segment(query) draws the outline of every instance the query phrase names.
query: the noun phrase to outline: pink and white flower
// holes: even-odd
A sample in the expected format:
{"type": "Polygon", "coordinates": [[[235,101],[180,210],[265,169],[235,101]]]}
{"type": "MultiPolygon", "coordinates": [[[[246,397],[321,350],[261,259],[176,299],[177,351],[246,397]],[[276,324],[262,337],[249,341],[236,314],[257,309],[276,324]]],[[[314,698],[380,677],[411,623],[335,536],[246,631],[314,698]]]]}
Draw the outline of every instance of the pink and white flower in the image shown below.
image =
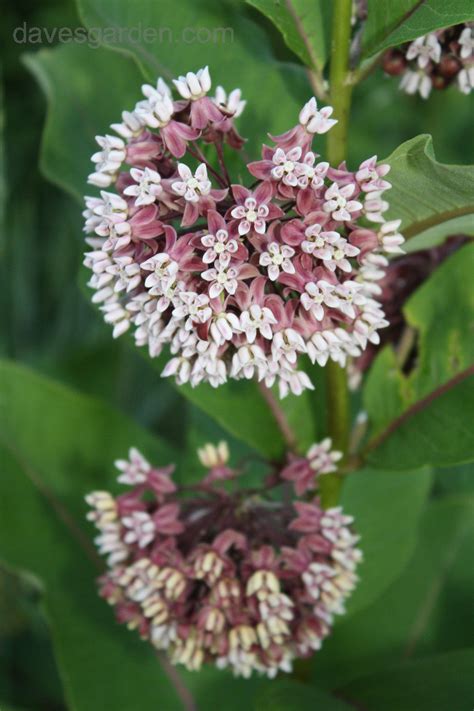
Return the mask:
{"type": "Polygon", "coordinates": [[[185,201],[193,203],[199,202],[200,198],[210,194],[212,184],[208,178],[206,165],[202,163],[198,166],[194,175],[188,166],[182,163],[178,163],[177,169],[181,180],[176,180],[171,182],[171,188],[174,193],[184,198],[185,201]]]}
{"type": "Polygon", "coordinates": [[[326,191],[324,195],[325,201],[322,206],[324,211],[329,214],[334,220],[341,221],[348,221],[354,219],[352,213],[356,213],[363,209],[363,204],[356,200],[349,200],[356,190],[355,184],[348,184],[341,187],[336,183],[333,183],[326,191]]]}
{"type": "Polygon", "coordinates": [[[431,33],[416,39],[410,44],[406,55],[408,60],[416,59],[420,69],[424,69],[430,61],[437,63],[440,61],[441,55],[441,46],[435,33],[431,33]]]}
{"type": "Polygon", "coordinates": [[[142,170],[133,167],[130,172],[135,184],[129,186],[124,189],[124,194],[130,196],[135,197],[135,206],[148,205],[163,197],[164,190],[161,184],[161,177],[158,172],[147,167],[142,170]]]}
{"type": "Polygon", "coordinates": [[[276,281],[281,271],[291,274],[295,274],[295,268],[291,260],[295,254],[295,250],[291,247],[287,245],[281,245],[276,242],[271,242],[268,246],[266,251],[264,251],[260,254],[259,261],[260,265],[267,268],[268,275],[271,281],[276,281]]]}
{"type": "Polygon", "coordinates": [[[217,298],[224,290],[229,294],[235,294],[238,284],[237,280],[239,273],[239,268],[230,264],[230,258],[222,256],[216,260],[213,267],[207,270],[203,271],[201,275],[204,280],[211,282],[209,288],[209,294],[210,298],[217,298]]]}
{"type": "Polygon", "coordinates": [[[337,308],[339,302],[337,298],[334,294],[335,286],[323,280],[317,282],[308,282],[305,286],[305,292],[301,295],[300,300],[302,305],[306,310],[311,312],[318,321],[322,321],[326,313],[324,306],[331,308],[337,308]]]}
{"type": "Polygon", "coordinates": [[[328,131],[334,123],[331,106],[319,109],[314,98],[302,108],[297,124],[262,150],[262,160],[247,164],[257,182],[250,188],[231,182],[223,143],[236,151],[244,144],[233,123],[244,107],[239,89],[228,95],[218,86],[214,100],[208,96],[211,84],[208,68],[178,78],[174,84],[180,95],[174,100],[170,87],[160,78],[155,85],[143,85],[143,98],[113,126],[120,138],[106,136],[100,143],[102,151],[94,156],[101,171],[100,185],[114,186],[97,197],[86,197],[85,228],[89,250],[85,256],[93,297],[116,338],[130,329],[138,346],[143,347],[155,358],[168,346],[171,355],[161,375],[196,386],[205,381],[217,388],[231,378],[258,378],[268,387],[277,386],[281,397],[314,388],[305,372],[297,369],[299,356],[306,352],[312,361],[324,366],[329,359],[342,364],[378,339],[378,330],[387,324],[379,304],[380,282],[387,264],[383,254],[399,251],[402,240],[397,221],[385,223],[388,166],[369,158],[353,173],[345,164],[332,168],[311,149],[314,136],[328,131]],[[367,228],[364,219],[377,224],[377,230],[367,228]]]}

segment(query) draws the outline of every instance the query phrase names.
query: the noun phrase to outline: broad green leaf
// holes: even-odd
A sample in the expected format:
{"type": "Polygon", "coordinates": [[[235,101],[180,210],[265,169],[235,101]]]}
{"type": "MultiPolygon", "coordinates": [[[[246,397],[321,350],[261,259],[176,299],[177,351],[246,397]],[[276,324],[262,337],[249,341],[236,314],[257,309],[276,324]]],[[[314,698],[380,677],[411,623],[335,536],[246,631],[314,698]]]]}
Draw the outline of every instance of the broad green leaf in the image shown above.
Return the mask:
{"type": "Polygon", "coordinates": [[[399,368],[395,352],[391,347],[387,346],[378,354],[372,364],[365,382],[363,392],[363,400],[364,408],[368,415],[372,436],[378,434],[401,414],[410,405],[409,387],[406,378],[399,368]]]}
{"type": "Polygon", "coordinates": [[[70,707],[75,711],[101,711],[108,706],[122,711],[155,710],[158,705],[171,711],[181,708],[177,697],[151,649],[142,643],[136,636],[114,622],[112,612],[97,595],[95,580],[103,565],[97,566],[92,544],[93,529],[85,520],[86,507],[82,496],[92,489],[111,486],[112,461],[134,444],[157,463],[171,461],[177,457],[166,445],[153,438],[130,421],[102,404],[42,378],[21,367],[4,362],[0,366],[0,411],[2,460],[0,534],[0,557],[13,567],[32,571],[43,584],[46,611],[51,627],[54,646],[70,707]]]}
{"type": "MultiPolygon", "coordinates": [[[[4,127],[5,121],[4,99],[3,94],[3,81],[0,85],[0,230],[3,232],[5,213],[6,188],[5,173],[6,168],[5,163],[4,127]]],[[[0,240],[0,250],[3,246],[0,240]]],[[[0,239],[1,240],[3,239],[3,233],[0,239]]]]}
{"type": "Polygon", "coordinates": [[[472,709],[472,671],[474,667],[474,649],[464,649],[443,654],[429,656],[418,661],[402,663],[384,671],[357,680],[339,690],[342,696],[368,711],[423,711],[461,711],[472,709]]]}
{"type": "Polygon", "coordinates": [[[447,651],[467,646],[472,642],[473,626],[465,614],[473,594],[474,578],[470,558],[474,537],[474,497],[453,497],[429,504],[420,522],[419,538],[414,554],[401,574],[371,606],[338,625],[323,647],[314,666],[314,681],[332,689],[371,672],[378,672],[408,656],[447,651]]]}
{"type": "Polygon", "coordinates": [[[353,707],[340,699],[306,684],[284,679],[270,682],[265,687],[257,696],[253,705],[253,711],[288,711],[292,710],[299,711],[315,711],[319,709],[323,711],[350,711],[353,707]]]}
{"type": "Polygon", "coordinates": [[[474,244],[468,244],[453,254],[416,290],[403,307],[403,311],[406,322],[416,333],[417,360],[414,367],[408,375],[402,374],[392,348],[386,348],[379,354],[373,365],[364,390],[364,405],[375,427],[375,431],[379,431],[410,406],[464,371],[474,362],[474,294],[470,286],[470,279],[474,269],[474,244]],[[446,304],[453,304],[454,308],[446,309],[446,304]]]}
{"type": "Polygon", "coordinates": [[[463,371],[474,363],[474,289],[472,289],[472,275],[474,271],[474,244],[468,244],[449,257],[433,274],[429,280],[413,294],[404,307],[404,312],[407,323],[417,331],[419,355],[416,366],[410,377],[417,398],[424,396],[433,390],[433,385],[439,386],[463,371]]]}
{"type": "Polygon", "coordinates": [[[469,285],[474,265],[474,245],[469,244],[460,249],[444,262],[422,286],[410,298],[403,309],[407,323],[417,334],[417,358],[414,369],[407,375],[402,374],[392,350],[387,348],[379,354],[369,374],[364,391],[364,404],[376,435],[391,427],[394,433],[383,446],[392,448],[393,464],[377,451],[372,456],[372,460],[383,466],[416,466],[427,462],[441,467],[473,459],[473,437],[466,423],[474,406],[474,394],[472,390],[472,365],[474,361],[474,295],[469,285]],[[403,449],[397,457],[397,448],[403,445],[403,449]],[[446,304],[453,304],[452,308],[446,309],[446,304]]]}
{"type": "Polygon", "coordinates": [[[371,465],[391,469],[408,469],[425,464],[432,464],[440,468],[472,461],[474,457],[474,434],[471,424],[474,417],[474,367],[466,371],[466,377],[453,379],[452,386],[448,385],[441,388],[431,396],[418,401],[414,407],[407,410],[383,432],[371,442],[368,460],[371,465]]]}
{"type": "MultiPolygon", "coordinates": [[[[18,707],[31,708],[61,708],[64,703],[63,690],[54,656],[48,628],[44,613],[40,606],[42,594],[37,582],[31,575],[14,573],[0,564],[0,636],[2,640],[0,652],[0,698],[18,707]]],[[[0,700],[0,710],[5,707],[0,700]]]]}
{"type": "Polygon", "coordinates": [[[474,19],[473,3],[469,0],[413,0],[368,0],[368,16],[363,35],[363,56],[369,56],[393,46],[399,45],[436,30],[474,19]]]}
{"type": "Polygon", "coordinates": [[[464,235],[474,237],[474,219],[472,214],[468,214],[448,221],[430,228],[414,237],[410,238],[404,245],[404,251],[408,254],[421,250],[431,248],[442,244],[448,235],[464,235]]]}
{"type": "Polygon", "coordinates": [[[84,45],[71,43],[52,49],[43,49],[36,53],[24,55],[24,61],[39,83],[48,100],[48,112],[43,134],[40,160],[43,173],[50,180],[71,194],[82,203],[82,196],[93,190],[86,182],[87,175],[91,172],[90,158],[95,149],[95,135],[107,133],[110,123],[119,120],[122,111],[134,105],[139,98],[141,78],[138,69],[130,59],[99,48],[93,49],[84,45]]]}
{"type": "Polygon", "coordinates": [[[474,463],[471,463],[463,465],[449,468],[449,472],[445,469],[441,469],[435,472],[434,491],[434,496],[462,495],[469,494],[474,496],[474,463]]]}
{"type": "Polygon", "coordinates": [[[426,231],[436,229],[437,239],[452,234],[452,220],[462,217],[474,221],[474,166],[450,165],[439,163],[436,159],[431,137],[427,135],[420,135],[400,145],[385,161],[391,165],[390,180],[393,186],[388,195],[390,206],[389,219],[402,219],[401,230],[406,238],[421,237],[426,231]]]}
{"type": "Polygon", "coordinates": [[[86,26],[102,29],[104,43],[134,56],[147,79],[154,82],[160,74],[167,80],[209,64],[214,86],[221,85],[228,91],[239,86],[248,103],[244,112],[237,122],[240,132],[249,139],[246,149],[251,156],[257,154],[268,133],[278,133],[291,127],[296,121],[299,109],[310,93],[304,69],[296,66],[290,67],[274,61],[270,41],[263,30],[247,16],[245,3],[232,0],[202,0],[198,3],[193,0],[162,0],[158,3],[153,0],[142,0],[139,4],[125,0],[78,0],[79,12],[86,26]],[[143,27],[143,32],[138,37],[125,31],[120,38],[114,29],[143,27]],[[145,28],[155,29],[154,37],[146,41],[145,28]]]}
{"type": "Polygon", "coordinates": [[[408,409],[378,437],[371,443],[368,460],[371,465],[396,469],[407,469],[428,464],[441,467],[472,461],[474,457],[474,432],[471,424],[474,417],[474,366],[466,372],[466,377],[453,379],[453,387],[444,386],[438,393],[417,402],[413,409],[408,409]]]}
{"type": "Polygon", "coordinates": [[[431,474],[427,469],[409,472],[391,472],[378,469],[365,469],[349,474],[343,488],[341,502],[342,507],[347,514],[354,516],[354,528],[361,538],[359,545],[363,552],[364,559],[358,570],[360,580],[356,589],[347,604],[348,614],[352,615],[373,602],[399,574],[411,556],[415,546],[419,520],[431,483],[431,474]]]}
{"type": "Polygon", "coordinates": [[[331,4],[326,0],[245,0],[269,19],[280,31],[287,45],[300,59],[308,67],[313,67],[320,71],[323,69],[329,54],[331,4]]]}

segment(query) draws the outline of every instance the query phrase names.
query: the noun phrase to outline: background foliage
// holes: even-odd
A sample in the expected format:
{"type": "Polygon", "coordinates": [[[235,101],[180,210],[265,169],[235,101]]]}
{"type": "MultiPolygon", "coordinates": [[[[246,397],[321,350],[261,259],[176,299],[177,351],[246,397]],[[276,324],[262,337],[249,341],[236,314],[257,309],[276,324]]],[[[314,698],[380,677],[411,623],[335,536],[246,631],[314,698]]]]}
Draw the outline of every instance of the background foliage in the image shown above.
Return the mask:
{"type": "MultiPolygon", "coordinates": [[[[237,457],[253,451],[273,458],[283,451],[281,435],[252,384],[233,384],[215,393],[204,388],[179,390],[159,379],[157,369],[124,341],[115,342],[87,301],[78,271],[83,249],[80,211],[95,136],[138,98],[140,83],[162,73],[166,77],[209,63],[215,83],[241,87],[248,104],[239,126],[249,139],[245,151],[254,156],[268,131],[278,133],[291,125],[311,90],[301,62],[321,71],[329,52],[330,1],[225,0],[221,2],[96,0],[31,2],[20,0],[4,9],[0,167],[2,358],[0,369],[0,444],[2,468],[0,483],[0,709],[22,711],[79,711],[179,709],[183,706],[166,670],[134,636],[115,625],[108,607],[96,597],[97,560],[90,546],[91,529],[84,521],[83,495],[93,487],[113,486],[111,462],[134,443],[157,462],[178,461],[184,481],[198,476],[192,450],[204,441],[227,436],[237,457]],[[48,46],[14,43],[11,32],[24,23],[42,28],[167,26],[178,36],[183,27],[233,27],[232,46],[124,43],[98,48],[75,44],[48,46]],[[294,21],[297,17],[308,35],[303,43],[294,21]]],[[[368,464],[348,477],[341,496],[345,509],[356,517],[365,556],[359,587],[335,632],[299,680],[235,681],[222,672],[179,673],[202,711],[214,708],[293,709],[408,711],[471,709],[469,673],[472,668],[472,630],[465,617],[472,586],[474,410],[473,363],[474,300],[472,291],[473,245],[466,245],[444,262],[404,305],[404,315],[416,338],[416,362],[406,369],[390,345],[380,351],[363,388],[362,403],[369,416],[369,431],[364,444],[368,464]]],[[[441,243],[452,233],[473,234],[473,168],[464,165],[473,154],[472,101],[453,90],[435,93],[428,102],[399,94],[395,81],[376,71],[355,90],[349,141],[350,166],[375,153],[392,164],[391,216],[402,218],[409,251],[441,243]]],[[[367,62],[383,48],[470,17],[470,0],[451,2],[369,1],[369,19],[362,45],[367,62]]],[[[324,373],[318,370],[316,393],[284,402],[302,449],[324,432],[324,373]]],[[[237,159],[232,167],[239,176],[243,164],[237,159]]]]}

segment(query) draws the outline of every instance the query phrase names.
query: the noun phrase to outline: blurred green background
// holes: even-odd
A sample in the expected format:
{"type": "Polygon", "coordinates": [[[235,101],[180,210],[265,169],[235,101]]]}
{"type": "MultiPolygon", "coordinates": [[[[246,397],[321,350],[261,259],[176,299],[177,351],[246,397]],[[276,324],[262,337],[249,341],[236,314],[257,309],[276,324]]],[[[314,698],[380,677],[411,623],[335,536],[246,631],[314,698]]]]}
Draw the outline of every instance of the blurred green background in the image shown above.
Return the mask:
{"type": "MultiPolygon", "coordinates": [[[[99,396],[179,446],[184,442],[187,422],[199,420],[199,428],[213,438],[220,435],[218,428],[197,412],[167,382],[157,381],[157,374],[140,354],[124,341],[112,342],[110,331],[90,305],[78,282],[78,269],[84,250],[80,203],[46,178],[39,169],[42,133],[48,108],[45,94],[23,59],[25,54],[37,52],[41,46],[14,43],[12,31],[24,23],[49,28],[82,26],[73,2],[61,0],[11,0],[2,6],[2,80],[0,125],[3,131],[0,153],[0,194],[1,232],[0,247],[2,334],[0,344],[1,356],[16,360],[83,392],[99,396]]],[[[398,93],[397,81],[384,76],[380,69],[355,91],[349,147],[349,161],[352,165],[375,153],[384,158],[402,142],[420,133],[432,133],[438,159],[447,162],[471,163],[474,155],[474,132],[472,128],[472,101],[453,89],[434,93],[428,102],[398,93]]],[[[56,711],[65,708],[61,686],[51,651],[46,625],[38,605],[40,591],[34,579],[0,570],[0,701],[25,711],[56,711]]],[[[241,10],[269,36],[277,58],[288,65],[296,61],[270,23],[249,7],[241,10]]],[[[432,494],[439,497],[471,487],[467,468],[460,468],[451,478],[438,482],[432,494]]],[[[300,77],[293,88],[303,101],[310,92],[300,77]]],[[[284,97],[275,97],[275,112],[284,97]]],[[[94,149],[91,135],[90,153],[94,149]]]]}

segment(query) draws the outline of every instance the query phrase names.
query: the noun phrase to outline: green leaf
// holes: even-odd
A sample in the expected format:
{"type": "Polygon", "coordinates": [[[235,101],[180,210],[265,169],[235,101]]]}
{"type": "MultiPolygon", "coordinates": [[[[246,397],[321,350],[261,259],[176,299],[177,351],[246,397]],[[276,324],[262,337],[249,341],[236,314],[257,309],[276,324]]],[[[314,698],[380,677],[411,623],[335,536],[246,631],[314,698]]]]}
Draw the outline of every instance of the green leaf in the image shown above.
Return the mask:
{"type": "Polygon", "coordinates": [[[97,566],[92,544],[93,528],[85,522],[86,507],[82,498],[89,490],[111,486],[112,461],[135,444],[157,463],[173,461],[177,457],[166,445],[153,438],[130,421],[99,402],[39,377],[21,367],[4,362],[0,366],[0,420],[2,459],[2,476],[0,480],[0,556],[12,567],[29,570],[37,576],[44,588],[44,601],[60,670],[70,706],[75,711],[101,711],[109,707],[130,711],[154,711],[158,705],[171,711],[180,707],[177,697],[152,650],[124,628],[115,623],[111,611],[98,596],[94,580],[103,566],[97,566]]]}
{"type": "Polygon", "coordinates": [[[474,409],[473,375],[474,347],[474,297],[469,285],[474,266],[474,245],[469,244],[460,249],[444,262],[422,286],[410,297],[403,310],[407,323],[418,335],[417,346],[418,354],[415,367],[407,376],[402,373],[391,348],[387,348],[378,356],[368,377],[364,392],[364,403],[376,437],[370,448],[383,443],[385,455],[379,450],[371,454],[371,460],[381,466],[414,467],[424,463],[444,466],[473,460],[473,430],[465,425],[474,409]],[[446,303],[454,305],[446,311],[446,303]]]}
{"type": "Polygon", "coordinates": [[[324,0],[245,0],[269,19],[280,31],[288,47],[298,56],[305,66],[315,68],[322,72],[329,54],[330,20],[331,4],[324,0]]]}
{"type": "Polygon", "coordinates": [[[385,161],[391,165],[390,180],[393,186],[388,197],[390,208],[388,215],[389,219],[402,219],[401,230],[407,239],[422,236],[426,231],[436,229],[436,239],[452,234],[452,223],[455,218],[467,217],[474,221],[474,166],[448,165],[440,163],[436,160],[431,135],[420,135],[400,145],[385,161]]]}
{"type": "Polygon", "coordinates": [[[435,472],[434,491],[434,495],[440,497],[444,496],[461,495],[469,494],[474,495],[474,463],[449,468],[449,472],[445,469],[441,469],[435,472]]]}
{"type": "Polygon", "coordinates": [[[381,671],[386,667],[409,656],[452,650],[471,644],[474,629],[466,614],[473,593],[474,581],[470,558],[474,536],[474,499],[470,497],[454,497],[429,504],[420,523],[419,539],[414,554],[401,574],[374,604],[338,625],[319,653],[314,668],[314,679],[323,682],[325,687],[334,688],[368,673],[381,671]]]}
{"type": "Polygon", "coordinates": [[[428,464],[442,467],[472,461],[474,457],[474,432],[471,425],[474,417],[474,367],[470,367],[463,377],[457,377],[407,410],[385,430],[371,442],[368,460],[371,465],[396,469],[407,469],[428,464]]]}
{"type": "Polygon", "coordinates": [[[472,4],[470,0],[421,0],[368,0],[368,16],[363,35],[363,56],[369,56],[393,46],[399,45],[436,30],[472,20],[474,16],[472,4]]]}
{"type": "Polygon", "coordinates": [[[245,4],[234,0],[200,0],[199,4],[192,0],[162,0],[158,3],[151,0],[135,3],[124,0],[78,0],[80,14],[86,26],[96,28],[103,32],[104,44],[126,52],[136,59],[146,78],[153,83],[160,74],[167,80],[209,64],[214,86],[222,85],[227,91],[239,86],[248,103],[244,112],[237,122],[240,132],[249,139],[246,149],[251,156],[258,152],[268,133],[277,133],[294,126],[301,104],[308,98],[309,90],[304,69],[295,65],[289,67],[275,61],[269,39],[262,28],[247,16],[245,4]],[[155,29],[154,36],[147,39],[144,31],[137,36],[125,31],[119,38],[117,28],[134,28],[138,27],[155,29]],[[283,98],[275,112],[275,97],[283,98]]]}
{"type": "Polygon", "coordinates": [[[407,323],[417,331],[419,355],[416,366],[410,377],[412,387],[418,399],[433,390],[433,386],[441,385],[469,367],[474,361],[474,292],[470,284],[474,270],[474,244],[468,244],[449,257],[417,291],[410,298],[403,309],[407,323]],[[446,309],[447,303],[453,307],[446,309]]]}
{"type": "Polygon", "coordinates": [[[354,528],[361,537],[359,545],[363,552],[364,559],[358,570],[360,581],[347,605],[348,614],[354,614],[374,601],[400,573],[412,554],[416,543],[417,528],[431,483],[431,473],[427,469],[403,473],[384,471],[377,469],[365,469],[349,474],[342,490],[341,505],[347,514],[354,516],[354,528]]]}
{"type": "Polygon", "coordinates": [[[453,254],[416,290],[403,307],[405,321],[416,335],[417,357],[415,366],[407,376],[401,372],[393,350],[389,348],[384,349],[376,359],[367,380],[364,393],[364,405],[378,432],[411,405],[465,371],[474,361],[474,295],[470,286],[470,279],[474,269],[474,244],[468,244],[453,254]],[[456,306],[446,311],[446,303],[456,306]]]}
{"type": "MultiPolygon", "coordinates": [[[[5,116],[3,89],[3,81],[0,87],[0,230],[1,228],[3,233],[5,214],[6,188],[5,173],[5,151],[4,138],[5,116]]],[[[3,235],[0,239],[0,248],[3,247],[2,243],[3,235]]]]}
{"type": "Polygon", "coordinates": [[[474,649],[463,649],[397,665],[385,671],[355,681],[339,690],[343,697],[360,703],[366,711],[430,711],[450,711],[468,709],[472,708],[472,671],[474,667],[474,649]]]}
{"type": "Polygon", "coordinates": [[[472,214],[462,216],[452,219],[430,228],[409,239],[404,246],[405,252],[409,254],[420,250],[427,249],[437,246],[443,243],[448,235],[462,235],[474,237],[474,220],[472,214]]]}
{"type": "Polygon", "coordinates": [[[350,711],[353,707],[327,693],[308,685],[284,679],[270,682],[258,695],[253,704],[254,711],[288,711],[292,709],[299,711],[314,711],[318,708],[322,711],[350,711]]]}

